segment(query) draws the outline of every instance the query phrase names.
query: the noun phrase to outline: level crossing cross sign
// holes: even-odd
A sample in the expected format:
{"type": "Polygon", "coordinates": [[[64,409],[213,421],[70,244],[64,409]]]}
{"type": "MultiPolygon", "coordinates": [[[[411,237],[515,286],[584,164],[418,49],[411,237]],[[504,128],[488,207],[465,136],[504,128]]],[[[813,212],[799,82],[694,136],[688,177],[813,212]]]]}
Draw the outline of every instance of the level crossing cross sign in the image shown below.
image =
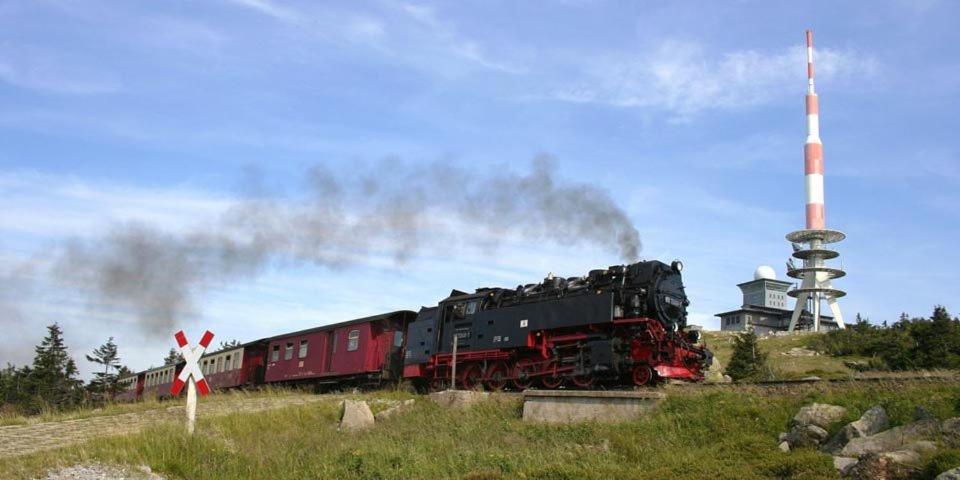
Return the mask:
{"type": "Polygon", "coordinates": [[[171,388],[171,394],[176,397],[191,377],[197,389],[202,396],[206,396],[209,392],[209,387],[199,366],[199,360],[212,340],[215,335],[209,330],[205,332],[197,346],[190,347],[184,332],[181,330],[174,335],[180,349],[182,355],[185,361],[185,365],[175,380],[171,388]]]}

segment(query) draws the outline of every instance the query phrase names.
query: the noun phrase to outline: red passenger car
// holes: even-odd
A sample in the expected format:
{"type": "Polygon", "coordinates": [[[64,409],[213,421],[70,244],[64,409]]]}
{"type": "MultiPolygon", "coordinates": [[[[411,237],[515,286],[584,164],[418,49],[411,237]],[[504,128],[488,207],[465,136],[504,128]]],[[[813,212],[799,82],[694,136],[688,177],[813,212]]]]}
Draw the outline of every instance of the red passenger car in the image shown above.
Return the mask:
{"type": "Polygon", "coordinates": [[[119,390],[114,399],[118,401],[133,401],[139,399],[143,388],[143,374],[132,374],[127,376],[123,377],[118,380],[118,388],[119,390]]]}
{"type": "Polygon", "coordinates": [[[265,383],[292,383],[373,385],[390,380],[399,380],[402,372],[402,356],[406,325],[417,316],[414,312],[404,310],[363,318],[282,335],[267,339],[265,383]]]}
{"type": "Polygon", "coordinates": [[[266,341],[258,340],[230,349],[206,354],[200,358],[200,368],[211,390],[249,386],[262,383],[263,379],[266,347],[266,341]]]}
{"type": "Polygon", "coordinates": [[[148,370],[143,373],[143,390],[140,398],[158,398],[156,399],[172,397],[171,390],[174,378],[178,375],[183,365],[180,364],[176,365],[169,365],[148,370]]]}

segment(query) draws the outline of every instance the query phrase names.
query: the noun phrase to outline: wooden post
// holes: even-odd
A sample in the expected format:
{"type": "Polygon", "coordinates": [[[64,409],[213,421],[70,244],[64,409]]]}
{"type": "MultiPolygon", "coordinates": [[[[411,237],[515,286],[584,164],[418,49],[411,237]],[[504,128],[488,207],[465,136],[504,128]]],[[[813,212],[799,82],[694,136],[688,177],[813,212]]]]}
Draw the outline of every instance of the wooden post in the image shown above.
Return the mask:
{"type": "Polygon", "coordinates": [[[187,390],[186,406],[187,422],[187,432],[189,435],[193,435],[195,429],[195,425],[197,401],[197,395],[195,382],[191,374],[188,381],[187,390]]]}
{"type": "Polygon", "coordinates": [[[458,342],[458,336],[455,330],[454,334],[452,354],[451,381],[451,389],[456,390],[456,362],[458,342]]]}

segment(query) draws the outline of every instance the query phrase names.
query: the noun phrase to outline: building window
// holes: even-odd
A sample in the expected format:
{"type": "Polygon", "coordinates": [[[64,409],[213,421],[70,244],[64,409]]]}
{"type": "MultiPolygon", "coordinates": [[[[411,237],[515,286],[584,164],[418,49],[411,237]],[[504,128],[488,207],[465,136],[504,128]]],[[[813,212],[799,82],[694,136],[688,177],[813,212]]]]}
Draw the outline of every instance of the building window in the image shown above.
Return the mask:
{"type": "Polygon", "coordinates": [[[294,346],[293,342],[286,342],[285,346],[284,355],[284,360],[288,360],[292,359],[293,355],[293,350],[294,346]]]}
{"type": "Polygon", "coordinates": [[[279,352],[280,346],[278,345],[274,345],[272,349],[271,356],[271,362],[275,362],[279,360],[279,352]]]}
{"type": "Polygon", "coordinates": [[[306,357],[307,356],[308,348],[308,340],[303,338],[300,342],[299,350],[298,354],[298,358],[302,359],[306,357]]]}
{"type": "Polygon", "coordinates": [[[359,342],[360,332],[359,330],[351,330],[348,334],[348,342],[347,351],[353,351],[357,350],[359,346],[359,342]]]}

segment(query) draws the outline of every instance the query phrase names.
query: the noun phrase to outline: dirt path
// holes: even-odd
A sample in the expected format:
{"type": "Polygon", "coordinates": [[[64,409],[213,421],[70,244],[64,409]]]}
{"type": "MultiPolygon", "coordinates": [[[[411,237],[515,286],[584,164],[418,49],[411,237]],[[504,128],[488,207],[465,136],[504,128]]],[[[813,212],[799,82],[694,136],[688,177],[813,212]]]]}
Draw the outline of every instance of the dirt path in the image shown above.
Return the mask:
{"type": "MultiPolygon", "coordinates": [[[[184,419],[184,407],[180,405],[148,411],[27,425],[0,426],[0,458],[29,454],[45,450],[59,448],[98,437],[124,435],[138,432],[145,427],[164,421],[184,419]]],[[[240,412],[252,412],[332,400],[335,397],[328,395],[298,395],[289,397],[254,399],[227,400],[213,403],[198,402],[198,416],[216,416],[240,412]]]]}

